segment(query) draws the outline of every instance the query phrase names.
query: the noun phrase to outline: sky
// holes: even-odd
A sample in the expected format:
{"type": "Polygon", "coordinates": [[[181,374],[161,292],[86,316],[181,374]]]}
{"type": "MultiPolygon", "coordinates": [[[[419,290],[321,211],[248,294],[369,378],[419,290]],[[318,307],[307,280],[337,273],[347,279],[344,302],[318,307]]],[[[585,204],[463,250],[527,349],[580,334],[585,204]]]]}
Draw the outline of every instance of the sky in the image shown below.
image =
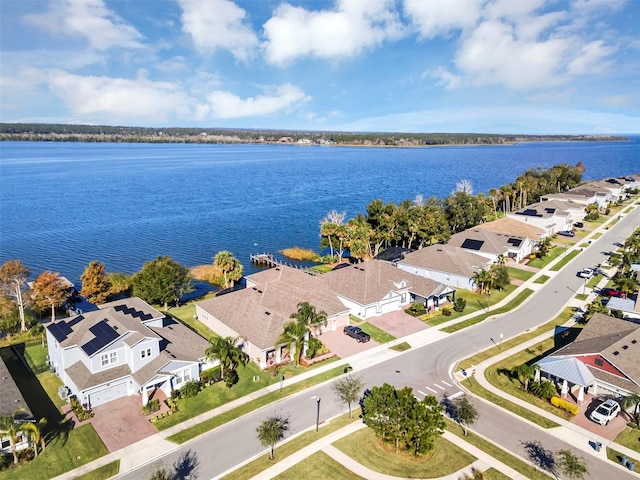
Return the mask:
{"type": "Polygon", "coordinates": [[[0,121],[165,127],[248,128],[366,132],[464,132],[518,134],[587,134],[640,133],[640,0],[385,0],[249,0],[0,0],[0,121]]]}

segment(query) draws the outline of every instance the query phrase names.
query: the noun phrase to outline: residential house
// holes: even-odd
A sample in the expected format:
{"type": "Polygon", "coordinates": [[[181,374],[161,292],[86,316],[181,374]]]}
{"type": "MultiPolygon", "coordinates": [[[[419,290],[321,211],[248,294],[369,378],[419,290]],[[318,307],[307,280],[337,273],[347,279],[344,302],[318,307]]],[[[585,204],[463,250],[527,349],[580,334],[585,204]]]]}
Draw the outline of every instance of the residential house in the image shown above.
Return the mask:
{"type": "Polygon", "coordinates": [[[169,396],[172,390],[181,388],[188,381],[199,378],[200,370],[208,366],[205,353],[210,343],[182,324],[164,315],[139,298],[128,298],[104,304],[96,310],[54,322],[46,327],[50,365],[53,371],[59,376],[71,395],[75,395],[80,402],[91,408],[128,395],[142,395],[142,405],[158,390],[169,396]]]}
{"type": "Polygon", "coordinates": [[[615,201],[618,197],[614,197],[610,190],[602,187],[587,185],[582,185],[564,192],[556,193],[552,194],[548,194],[541,196],[541,202],[554,200],[565,201],[569,201],[584,205],[597,204],[599,209],[604,209],[608,206],[610,202],[615,201]]]}
{"type": "Polygon", "coordinates": [[[505,235],[514,235],[528,238],[534,245],[538,243],[544,238],[546,233],[544,229],[528,223],[519,221],[510,217],[506,216],[490,222],[482,223],[473,228],[487,230],[495,233],[499,233],[505,235]]]}
{"type": "Polygon", "coordinates": [[[284,326],[298,309],[298,303],[307,302],[327,314],[327,325],[321,331],[336,330],[349,324],[349,314],[369,318],[400,309],[414,301],[419,301],[431,306],[438,305],[449,294],[453,294],[454,290],[435,282],[402,271],[387,262],[372,260],[315,276],[284,265],[256,273],[245,277],[246,288],[197,303],[196,310],[199,320],[221,336],[239,337],[243,349],[253,361],[263,368],[286,361],[287,346],[276,344],[284,326]]]}
{"type": "Polygon", "coordinates": [[[633,393],[640,393],[640,323],[595,313],[579,334],[575,341],[537,362],[541,372],[546,376],[559,383],[563,395],[572,390],[579,402],[583,401],[585,392],[594,395],[602,394],[617,397],[623,397],[633,393]]]}
{"type": "Polygon", "coordinates": [[[537,243],[527,237],[520,235],[498,233],[485,229],[474,227],[452,235],[447,244],[454,247],[458,247],[485,257],[495,262],[500,255],[510,258],[517,262],[519,262],[528,256],[533,250],[537,243]]]}
{"type": "Polygon", "coordinates": [[[610,297],[606,304],[607,308],[620,312],[627,319],[638,321],[640,320],[640,301],[637,300],[640,295],[636,294],[628,297],[629,298],[610,297]]]}
{"type": "Polygon", "coordinates": [[[572,228],[574,221],[578,221],[584,218],[584,210],[581,216],[572,217],[572,213],[567,210],[569,204],[565,202],[560,203],[547,201],[543,201],[526,206],[527,207],[521,209],[507,214],[508,217],[524,223],[529,224],[542,229],[545,231],[545,236],[550,236],[555,234],[559,231],[568,230],[572,228]]]}
{"type": "MultiPolygon", "coordinates": [[[[35,422],[35,419],[31,413],[30,409],[5,363],[4,357],[0,355],[0,417],[14,417],[18,423],[35,422]]],[[[30,447],[29,438],[20,432],[15,440],[15,447],[17,451],[21,451],[30,447]]],[[[0,454],[11,454],[11,443],[9,437],[0,435],[0,454]]]]}
{"type": "Polygon", "coordinates": [[[437,244],[406,254],[402,260],[397,263],[398,268],[410,273],[429,279],[456,289],[460,288],[472,291],[476,288],[472,278],[474,273],[480,269],[489,269],[492,263],[492,259],[464,249],[446,244],[437,244]]]}

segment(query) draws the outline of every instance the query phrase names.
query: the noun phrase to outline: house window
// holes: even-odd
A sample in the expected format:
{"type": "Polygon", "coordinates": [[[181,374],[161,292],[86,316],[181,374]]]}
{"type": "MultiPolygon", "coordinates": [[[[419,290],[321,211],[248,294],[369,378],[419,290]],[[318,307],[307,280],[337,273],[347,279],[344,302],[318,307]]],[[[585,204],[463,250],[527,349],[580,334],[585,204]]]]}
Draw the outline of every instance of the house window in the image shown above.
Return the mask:
{"type": "Polygon", "coordinates": [[[147,348],[142,350],[141,351],[141,357],[142,359],[147,358],[151,356],[151,348],[147,348]]]}
{"type": "Polygon", "coordinates": [[[595,365],[602,366],[603,366],[603,360],[599,358],[595,358],[594,361],[595,365]]]}
{"type": "Polygon", "coordinates": [[[190,369],[187,369],[180,372],[176,373],[175,378],[175,385],[180,385],[187,382],[191,380],[190,369]]]}
{"type": "Polygon", "coordinates": [[[117,352],[115,351],[113,352],[106,353],[102,355],[101,356],[101,365],[104,367],[112,364],[117,363],[118,359],[117,358],[117,352]]]}

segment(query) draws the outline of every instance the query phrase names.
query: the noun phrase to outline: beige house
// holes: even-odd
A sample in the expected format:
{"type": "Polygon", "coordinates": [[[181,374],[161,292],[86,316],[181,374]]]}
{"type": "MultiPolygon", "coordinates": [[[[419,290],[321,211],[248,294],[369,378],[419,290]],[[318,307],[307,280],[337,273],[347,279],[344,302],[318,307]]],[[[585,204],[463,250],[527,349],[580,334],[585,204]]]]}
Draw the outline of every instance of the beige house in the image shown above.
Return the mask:
{"type": "MultiPolygon", "coordinates": [[[[508,217],[526,224],[532,225],[545,231],[545,236],[550,236],[555,234],[559,231],[568,230],[572,228],[574,221],[578,221],[578,219],[574,220],[571,213],[564,208],[567,206],[566,202],[559,203],[554,201],[540,201],[519,210],[507,214],[508,217]]],[[[584,219],[584,207],[582,207],[583,213],[579,220],[584,219]]]]}
{"type": "Polygon", "coordinates": [[[498,256],[503,255],[514,260],[514,261],[519,262],[530,254],[533,250],[537,243],[525,236],[512,234],[499,233],[483,228],[472,227],[472,228],[452,235],[447,244],[454,247],[458,247],[485,257],[495,262],[498,256]]]}

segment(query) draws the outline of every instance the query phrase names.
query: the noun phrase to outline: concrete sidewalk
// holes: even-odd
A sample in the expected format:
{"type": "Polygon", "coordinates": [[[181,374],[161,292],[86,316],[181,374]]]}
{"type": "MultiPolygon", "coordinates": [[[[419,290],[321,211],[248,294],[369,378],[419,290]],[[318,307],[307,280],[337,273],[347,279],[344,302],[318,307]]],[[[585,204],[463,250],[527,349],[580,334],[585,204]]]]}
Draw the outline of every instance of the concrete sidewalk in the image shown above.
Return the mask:
{"type": "MultiPolygon", "coordinates": [[[[120,473],[126,473],[138,466],[150,463],[181,447],[166,440],[166,438],[252,400],[280,389],[280,384],[274,384],[260,390],[204,413],[134,444],[112,453],[58,476],[56,480],[71,479],[89,472],[116,460],[120,460],[120,473]]],[[[440,331],[440,329],[486,313],[481,310],[440,325],[436,328],[430,328],[376,347],[353,356],[330,363],[285,380],[284,386],[291,385],[337,367],[349,365],[356,371],[364,369],[402,354],[388,348],[406,341],[414,348],[421,347],[437,341],[449,334],[440,331]]],[[[542,275],[553,276],[557,273],[549,270],[564,258],[560,256],[549,263],[545,268],[541,269],[500,302],[491,306],[489,311],[500,308],[512,300],[525,288],[536,290],[542,286],[533,282],[542,275]]],[[[588,440],[596,440],[592,434],[586,435],[584,430],[565,421],[564,430],[558,432],[558,436],[565,435],[588,451],[588,440]]],[[[485,378],[480,370],[515,351],[527,348],[524,343],[513,349],[505,352],[477,367],[478,379],[485,378]]],[[[587,235],[566,251],[583,250],[579,245],[588,240],[600,230],[606,228],[608,224],[614,221],[614,216],[587,235]]],[[[494,466],[495,459],[478,453],[477,457],[487,465],[494,466]]],[[[629,450],[617,444],[613,444],[615,449],[626,454],[629,450]]],[[[563,422],[548,412],[539,413],[546,416],[550,415],[558,424],[563,422]]],[[[605,440],[602,445],[609,445],[614,442],[605,440]]],[[[510,478],[520,478],[513,471],[510,478]]],[[[637,451],[627,455],[638,457],[637,451]]],[[[501,396],[508,397],[504,392],[498,391],[501,396]]],[[[536,343],[541,340],[533,339],[530,344],[536,343]]],[[[536,407],[531,406],[531,410],[536,411],[536,407]]]]}

